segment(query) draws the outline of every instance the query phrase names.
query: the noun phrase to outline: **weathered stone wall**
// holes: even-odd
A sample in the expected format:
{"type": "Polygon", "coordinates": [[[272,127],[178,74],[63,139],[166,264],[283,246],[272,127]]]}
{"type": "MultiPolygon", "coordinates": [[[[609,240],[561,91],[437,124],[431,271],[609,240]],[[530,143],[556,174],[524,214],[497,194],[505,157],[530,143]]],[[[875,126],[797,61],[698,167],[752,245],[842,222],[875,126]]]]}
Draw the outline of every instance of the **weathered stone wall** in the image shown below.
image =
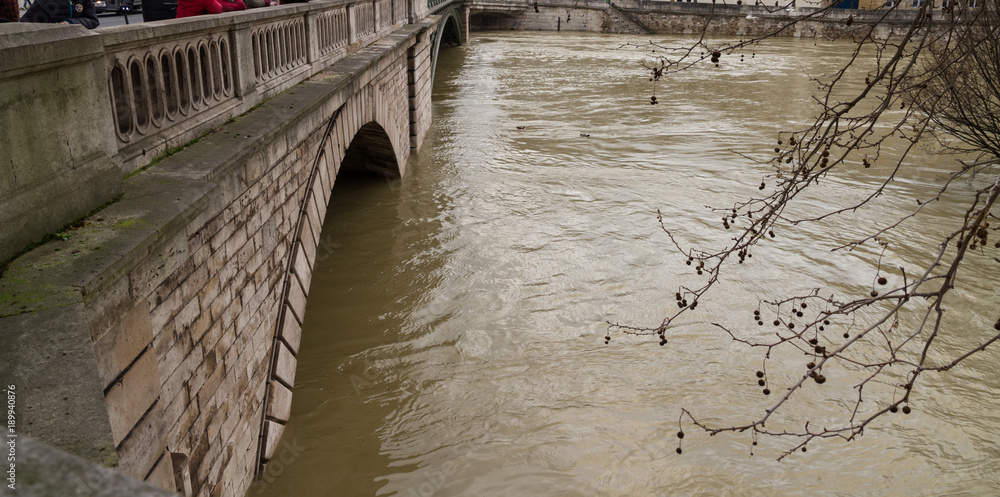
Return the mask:
{"type": "Polygon", "coordinates": [[[691,3],[638,1],[631,5],[623,6],[622,10],[651,31],[660,34],[698,35],[703,31],[711,35],[726,36],[759,36],[779,31],[782,36],[836,38],[866,31],[871,24],[882,19],[874,35],[881,38],[890,37],[892,31],[913,21],[913,11],[895,11],[883,20],[884,12],[878,11],[835,10],[824,17],[799,22],[797,18],[816,12],[816,7],[801,7],[794,9],[777,9],[773,7],[755,6],[746,1],[744,5],[713,5],[705,3],[691,3]],[[846,22],[849,15],[853,18],[851,23],[846,22]]]}
{"type": "Polygon", "coordinates": [[[16,462],[18,471],[14,489],[10,489],[5,482],[2,495],[13,497],[124,496],[133,497],[176,497],[177,493],[172,493],[128,477],[86,459],[71,455],[27,437],[18,437],[17,442],[18,455],[16,462]]]}
{"type": "MultiPolygon", "coordinates": [[[[746,5],[628,0],[615,1],[612,8],[603,0],[554,1],[549,0],[519,4],[517,9],[511,9],[511,3],[492,0],[471,0],[465,3],[471,13],[470,27],[476,30],[495,29],[583,31],[642,35],[643,30],[657,34],[698,35],[704,30],[710,35],[731,36],[755,36],[774,32],[788,26],[781,34],[786,36],[807,37],[835,37],[856,32],[860,33],[886,13],[880,11],[835,10],[826,17],[792,24],[799,17],[816,11],[816,7],[800,7],[796,9],[777,9],[751,5],[746,5]],[[849,15],[853,17],[850,27],[846,21],[849,15]]],[[[874,36],[885,38],[912,21],[914,11],[905,10],[891,12],[879,25],[874,36]]]]}
{"type": "Polygon", "coordinates": [[[113,159],[116,147],[112,135],[101,132],[111,128],[111,114],[105,81],[102,38],[81,26],[71,27],[37,24],[15,24],[3,24],[0,33],[0,145],[0,264],[27,246],[113,198],[121,189],[119,166],[113,159]],[[58,202],[53,202],[52,191],[59,191],[58,202]]]}
{"type": "Polygon", "coordinates": [[[342,163],[384,174],[402,174],[411,147],[417,146],[427,128],[429,93],[427,36],[435,27],[433,21],[402,27],[366,44],[324,71],[126,181],[125,198],[92,217],[67,240],[49,243],[14,261],[0,283],[0,342],[11,345],[0,352],[0,377],[12,379],[23,393],[25,433],[87,457],[118,465],[123,473],[168,489],[196,495],[242,496],[260,464],[272,455],[289,411],[301,325],[319,233],[333,183],[342,163]],[[89,433],[73,439],[72,429],[89,433]],[[410,68],[423,71],[409,77],[410,68]]]}
{"type": "MultiPolygon", "coordinates": [[[[222,181],[207,196],[210,204],[152,254],[177,254],[168,262],[156,256],[151,262],[156,272],[148,294],[138,305],[149,309],[153,352],[160,372],[152,386],[161,386],[159,408],[155,405],[149,425],[135,425],[130,435],[146,440],[145,447],[160,447],[185,459],[194,493],[208,495],[243,495],[254,469],[259,420],[262,413],[269,350],[275,330],[286,263],[292,241],[295,216],[304,200],[309,158],[315,154],[322,118],[306,118],[280,135],[264,143],[252,156],[239,157],[230,170],[219,172],[222,181]]],[[[213,155],[232,139],[214,135],[191,148],[191,154],[206,153],[213,155]]],[[[163,163],[164,169],[191,160],[183,152],[163,163]]],[[[143,460],[144,451],[128,453],[119,448],[119,460],[143,460]]],[[[258,117],[250,115],[242,125],[250,125],[258,117]]],[[[269,113],[269,105],[257,110],[269,113]]],[[[115,404],[108,398],[109,412],[115,404]]],[[[242,134],[238,127],[231,133],[242,134]]]]}
{"type": "Polygon", "coordinates": [[[409,12],[409,19],[412,24],[426,18],[430,12],[427,0],[407,0],[409,12]]]}
{"type": "MultiPolygon", "coordinates": [[[[570,7],[539,5],[539,12],[530,9],[518,15],[516,29],[531,30],[554,31],[558,30],[565,31],[616,32],[606,28],[606,12],[602,5],[595,8],[579,7],[570,7]]],[[[478,29],[476,19],[472,23],[472,29],[478,29]]],[[[477,10],[472,10],[473,18],[477,17],[477,10]]]]}
{"type": "Polygon", "coordinates": [[[422,32],[408,53],[408,72],[409,76],[408,85],[410,109],[411,148],[418,150],[431,126],[432,102],[431,98],[433,81],[433,62],[431,56],[430,36],[422,32]]]}

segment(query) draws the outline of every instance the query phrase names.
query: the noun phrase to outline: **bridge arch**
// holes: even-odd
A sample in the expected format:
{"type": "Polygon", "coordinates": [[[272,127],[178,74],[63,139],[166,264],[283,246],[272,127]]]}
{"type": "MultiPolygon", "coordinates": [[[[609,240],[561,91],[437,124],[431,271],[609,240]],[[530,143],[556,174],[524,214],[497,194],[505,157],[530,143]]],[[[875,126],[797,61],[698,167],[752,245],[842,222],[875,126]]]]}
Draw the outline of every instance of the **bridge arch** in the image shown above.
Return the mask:
{"type": "Polygon", "coordinates": [[[405,165],[411,149],[411,132],[409,116],[409,86],[405,58],[394,62],[398,67],[389,66],[344,100],[327,118],[311,158],[308,176],[295,217],[290,254],[282,283],[280,302],[276,324],[277,332],[273,337],[264,397],[267,404],[262,418],[255,473],[259,476],[267,476],[268,462],[278,456],[278,445],[289,417],[302,329],[313,270],[316,261],[331,248],[320,237],[336,177],[343,170],[370,172],[394,179],[405,175],[405,165]]]}
{"type": "Polygon", "coordinates": [[[452,46],[459,46],[467,42],[468,33],[467,29],[468,27],[464,16],[460,6],[452,6],[437,13],[442,17],[438,22],[437,29],[432,36],[431,42],[432,50],[432,66],[431,81],[432,85],[435,77],[439,51],[442,43],[452,46]]]}

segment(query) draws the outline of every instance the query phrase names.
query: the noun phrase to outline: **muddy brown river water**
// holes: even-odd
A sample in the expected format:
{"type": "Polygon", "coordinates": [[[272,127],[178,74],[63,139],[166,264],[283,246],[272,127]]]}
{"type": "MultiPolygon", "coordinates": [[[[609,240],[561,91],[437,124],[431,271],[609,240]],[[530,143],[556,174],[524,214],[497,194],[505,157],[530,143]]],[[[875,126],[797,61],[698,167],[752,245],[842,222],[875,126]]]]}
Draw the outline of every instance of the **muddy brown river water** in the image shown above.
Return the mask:
{"type": "MultiPolygon", "coordinates": [[[[748,421],[768,407],[753,375],[763,356],[733,342],[710,322],[751,330],[757,300],[821,287],[830,292],[862,292],[871,283],[874,249],[834,254],[827,250],[910,208],[951,165],[950,160],[918,154],[887,195],[866,211],[784,234],[760,249],[749,263],[725,274],[721,290],[670,332],[664,348],[650,340],[616,338],[604,345],[607,320],[654,326],[674,307],[673,292],[692,275],[656,223],[657,208],[688,244],[724,244],[727,236],[706,205],[728,206],[741,195],[755,194],[765,169],[736,154],[766,155],[779,131],[805,124],[813,112],[808,99],[815,87],[803,74],[820,74],[847,55],[848,45],[788,39],[724,60],[721,67],[694,70],[656,86],[660,105],[648,105],[653,88],[639,64],[647,51],[618,48],[633,37],[581,33],[482,32],[463,47],[442,48],[434,90],[433,129],[402,180],[339,177],[323,231],[309,299],[290,422],[277,461],[247,495],[278,496],[782,496],[786,495],[871,496],[1000,495],[1000,379],[997,347],[947,375],[929,376],[914,393],[913,414],[882,418],[854,442],[830,441],[810,445],[810,452],[775,461],[789,441],[762,439],[752,455],[749,434],[708,436],[687,425],[683,455],[675,454],[678,415],[683,406],[710,422],[734,424],[748,421]]],[[[917,262],[961,206],[944,199],[929,218],[894,237],[889,260],[896,265],[917,262]]],[[[878,180],[876,168],[835,174],[801,208],[803,213],[834,207],[865,194],[878,180]]],[[[990,326],[998,316],[990,280],[964,289],[951,326],[990,326]]],[[[796,409],[818,423],[831,422],[852,404],[832,394],[839,372],[831,368],[829,390],[811,388],[796,409]]],[[[776,383],[800,373],[801,359],[767,364],[776,383]]],[[[944,340],[944,353],[963,350],[971,344],[957,332],[944,340]]]]}

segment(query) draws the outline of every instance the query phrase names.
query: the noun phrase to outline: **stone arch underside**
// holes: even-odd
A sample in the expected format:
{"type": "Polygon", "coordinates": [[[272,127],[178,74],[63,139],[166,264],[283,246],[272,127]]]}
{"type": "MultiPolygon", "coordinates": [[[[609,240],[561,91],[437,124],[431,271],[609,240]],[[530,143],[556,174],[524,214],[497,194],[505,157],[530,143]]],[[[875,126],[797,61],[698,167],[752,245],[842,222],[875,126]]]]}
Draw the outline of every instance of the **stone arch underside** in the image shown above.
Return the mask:
{"type": "Polygon", "coordinates": [[[392,178],[397,178],[401,176],[401,168],[392,143],[383,127],[378,122],[373,121],[362,126],[346,151],[340,168],[355,171],[366,171],[392,178]]]}
{"type": "Polygon", "coordinates": [[[521,24],[522,12],[500,11],[470,11],[469,26],[469,30],[511,30],[515,29],[521,24]]]}
{"type": "Polygon", "coordinates": [[[265,411],[261,428],[261,441],[258,452],[258,476],[267,476],[269,462],[283,455],[279,446],[282,433],[290,417],[292,393],[312,271],[318,257],[322,257],[331,244],[323,242],[321,231],[337,174],[344,169],[366,171],[390,177],[400,177],[406,173],[405,164],[410,152],[410,100],[406,58],[400,58],[381,70],[379,75],[346,99],[329,117],[321,140],[313,155],[311,170],[298,214],[286,276],[284,280],[276,333],[273,340],[267,386],[265,411]]]}

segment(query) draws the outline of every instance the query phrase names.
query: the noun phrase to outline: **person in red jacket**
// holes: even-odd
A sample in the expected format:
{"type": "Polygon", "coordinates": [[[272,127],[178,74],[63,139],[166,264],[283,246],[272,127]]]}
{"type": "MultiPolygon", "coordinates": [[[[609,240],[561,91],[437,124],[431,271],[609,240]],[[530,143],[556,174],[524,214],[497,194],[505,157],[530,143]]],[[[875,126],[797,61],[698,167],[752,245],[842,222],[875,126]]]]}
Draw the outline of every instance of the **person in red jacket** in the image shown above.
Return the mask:
{"type": "Polygon", "coordinates": [[[224,12],[247,10],[243,0],[178,0],[177,11],[176,18],[181,18],[201,15],[206,14],[218,14],[224,12]]]}
{"type": "Polygon", "coordinates": [[[18,0],[0,0],[0,23],[7,22],[18,22],[20,15],[18,4],[18,0]]]}

